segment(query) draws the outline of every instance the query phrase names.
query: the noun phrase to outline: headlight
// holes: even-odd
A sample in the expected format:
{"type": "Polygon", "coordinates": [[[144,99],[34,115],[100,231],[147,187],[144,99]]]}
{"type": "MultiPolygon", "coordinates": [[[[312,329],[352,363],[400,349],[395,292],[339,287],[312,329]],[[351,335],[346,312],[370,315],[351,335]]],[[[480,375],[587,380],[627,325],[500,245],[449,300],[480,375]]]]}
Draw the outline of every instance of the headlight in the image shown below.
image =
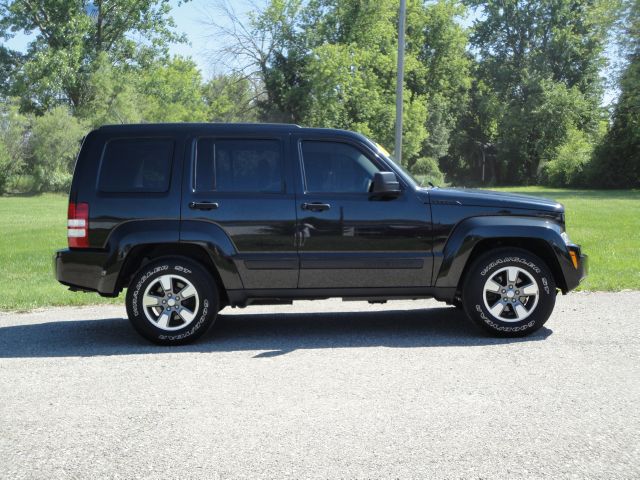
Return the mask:
{"type": "Polygon", "coordinates": [[[567,244],[567,245],[571,243],[571,241],[566,231],[561,233],[561,236],[565,244],[567,244]]]}

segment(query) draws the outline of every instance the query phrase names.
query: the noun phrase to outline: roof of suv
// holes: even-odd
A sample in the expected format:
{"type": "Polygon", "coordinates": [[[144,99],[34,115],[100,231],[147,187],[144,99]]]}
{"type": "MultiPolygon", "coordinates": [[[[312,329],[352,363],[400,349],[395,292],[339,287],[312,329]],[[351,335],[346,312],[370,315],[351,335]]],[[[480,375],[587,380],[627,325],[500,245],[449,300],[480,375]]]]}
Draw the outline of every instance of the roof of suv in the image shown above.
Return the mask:
{"type": "Polygon", "coordinates": [[[133,124],[114,124],[104,125],[99,128],[102,130],[141,130],[176,129],[211,128],[211,127],[237,129],[285,130],[300,129],[300,125],[279,123],[218,123],[214,122],[208,123],[189,123],[184,122],[180,123],[155,123],[133,124]]]}
{"type": "Polygon", "coordinates": [[[308,133],[339,133],[346,136],[361,137],[358,133],[346,130],[321,128],[312,128],[302,127],[295,124],[273,123],[149,123],[145,124],[126,124],[104,125],[98,128],[101,131],[122,133],[145,132],[160,132],[192,130],[215,130],[218,132],[287,132],[304,131],[308,133]]]}

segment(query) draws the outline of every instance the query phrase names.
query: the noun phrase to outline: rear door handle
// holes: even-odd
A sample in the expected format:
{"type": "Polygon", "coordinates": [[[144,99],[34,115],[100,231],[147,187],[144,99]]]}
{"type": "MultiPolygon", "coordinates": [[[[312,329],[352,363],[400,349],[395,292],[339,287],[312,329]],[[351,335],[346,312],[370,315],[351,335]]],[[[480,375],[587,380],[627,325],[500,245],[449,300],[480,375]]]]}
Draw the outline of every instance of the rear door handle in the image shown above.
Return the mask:
{"type": "Polygon", "coordinates": [[[331,208],[331,204],[315,202],[313,203],[304,203],[300,206],[303,210],[316,211],[323,211],[327,210],[331,208]]]}
{"type": "Polygon", "coordinates": [[[216,202],[197,202],[193,201],[189,203],[189,209],[208,210],[213,210],[218,208],[219,204],[216,202]]]}

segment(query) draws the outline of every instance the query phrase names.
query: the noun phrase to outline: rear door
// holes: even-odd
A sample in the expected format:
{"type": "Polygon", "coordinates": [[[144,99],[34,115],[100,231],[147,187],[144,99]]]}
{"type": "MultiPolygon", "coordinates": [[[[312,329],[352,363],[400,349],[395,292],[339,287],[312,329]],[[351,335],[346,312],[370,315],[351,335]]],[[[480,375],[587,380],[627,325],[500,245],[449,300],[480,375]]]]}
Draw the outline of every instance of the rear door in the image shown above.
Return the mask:
{"type": "Polygon", "coordinates": [[[429,206],[423,203],[409,186],[404,185],[402,193],[396,198],[377,198],[368,193],[376,171],[390,171],[386,164],[364,145],[350,138],[327,135],[316,136],[300,134],[295,136],[299,158],[299,171],[297,204],[300,263],[299,288],[388,288],[430,286],[433,260],[432,255],[431,223],[429,206]]]}
{"type": "Polygon", "coordinates": [[[254,136],[214,135],[195,136],[191,141],[189,167],[184,176],[182,208],[182,220],[191,220],[215,226],[223,230],[234,246],[236,253],[233,258],[245,289],[296,288],[298,278],[298,257],[294,243],[295,235],[295,205],[290,170],[287,157],[288,134],[258,135],[254,136]]]}

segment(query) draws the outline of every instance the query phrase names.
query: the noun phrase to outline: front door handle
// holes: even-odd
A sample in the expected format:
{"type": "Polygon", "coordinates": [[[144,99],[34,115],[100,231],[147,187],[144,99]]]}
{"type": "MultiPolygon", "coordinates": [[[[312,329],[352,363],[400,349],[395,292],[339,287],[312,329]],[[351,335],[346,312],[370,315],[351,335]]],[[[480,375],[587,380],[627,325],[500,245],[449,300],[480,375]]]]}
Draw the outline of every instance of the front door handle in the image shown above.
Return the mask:
{"type": "Polygon", "coordinates": [[[313,203],[303,203],[301,206],[302,209],[316,212],[323,211],[327,210],[331,208],[331,204],[315,202],[313,203]]]}
{"type": "Polygon", "coordinates": [[[218,208],[219,204],[216,202],[197,202],[193,201],[189,203],[189,209],[208,210],[213,210],[218,208]]]}

